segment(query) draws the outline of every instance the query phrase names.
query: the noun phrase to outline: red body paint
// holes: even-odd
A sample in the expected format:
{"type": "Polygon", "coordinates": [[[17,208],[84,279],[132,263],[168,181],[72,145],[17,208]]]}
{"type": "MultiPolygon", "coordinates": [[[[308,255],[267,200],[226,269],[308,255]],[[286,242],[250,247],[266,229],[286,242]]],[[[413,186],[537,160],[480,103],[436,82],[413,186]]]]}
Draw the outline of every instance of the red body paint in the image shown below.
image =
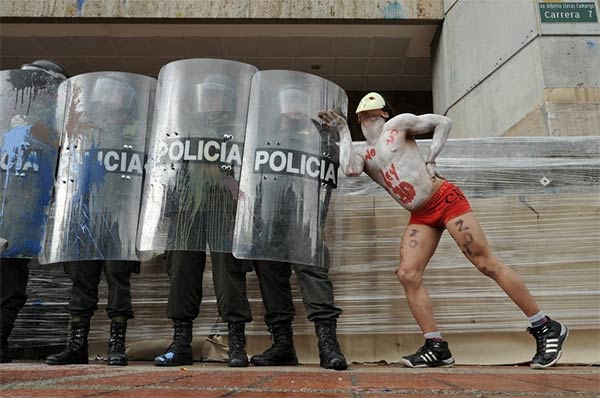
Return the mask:
{"type": "Polygon", "coordinates": [[[393,130],[389,133],[389,137],[386,140],[386,144],[389,145],[395,142],[396,140],[396,138],[399,133],[397,130],[393,130]]]}
{"type": "Polygon", "coordinates": [[[416,191],[414,187],[409,183],[405,181],[401,181],[399,177],[396,169],[393,162],[387,171],[380,171],[384,179],[385,183],[399,198],[402,203],[407,204],[413,201],[416,195],[416,191]]]}
{"type": "Polygon", "coordinates": [[[376,149],[374,148],[369,148],[371,149],[367,149],[365,156],[365,160],[369,161],[370,160],[374,157],[375,157],[376,153],[376,149]]]}

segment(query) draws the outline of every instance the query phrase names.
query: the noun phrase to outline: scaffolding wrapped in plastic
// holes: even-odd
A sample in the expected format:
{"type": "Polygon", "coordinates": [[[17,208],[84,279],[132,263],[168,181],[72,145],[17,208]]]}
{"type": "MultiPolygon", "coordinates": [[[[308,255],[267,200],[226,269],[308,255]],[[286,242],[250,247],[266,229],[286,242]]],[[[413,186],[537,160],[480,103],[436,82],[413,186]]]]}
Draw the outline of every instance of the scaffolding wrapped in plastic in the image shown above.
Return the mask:
{"type": "MultiPolygon", "coordinates": [[[[596,329],[599,323],[600,277],[600,137],[525,137],[519,138],[489,138],[449,141],[437,160],[438,172],[464,190],[495,254],[519,273],[544,311],[566,323],[572,329],[596,329]]],[[[418,333],[418,328],[408,308],[402,287],[394,275],[399,261],[399,241],[410,216],[384,190],[364,175],[340,181],[344,205],[340,224],[329,226],[339,231],[327,237],[331,250],[341,257],[341,264],[330,271],[335,290],[336,304],[345,310],[338,323],[339,335],[358,335],[418,333]],[[335,241],[335,235],[344,239],[335,241]]],[[[433,302],[440,331],[449,332],[522,331],[527,325],[527,319],[494,282],[480,274],[463,255],[449,236],[444,234],[437,251],[431,260],[424,278],[433,302]]],[[[132,279],[132,293],[136,315],[128,331],[128,341],[164,338],[171,335],[171,325],[166,318],[168,279],[161,264],[147,268],[132,279]]],[[[42,268],[33,268],[29,290],[29,300],[17,327],[22,330],[37,328],[36,342],[53,341],[54,336],[64,334],[64,327],[41,328],[34,323],[32,312],[44,311],[44,305],[38,305],[42,294],[44,303],[59,303],[64,292],[63,284],[49,284],[46,279],[57,276],[36,277],[42,268]]],[[[227,331],[218,318],[210,271],[205,273],[205,295],[199,317],[194,324],[194,335],[206,335],[227,331]]],[[[255,276],[251,274],[248,279],[248,293],[254,313],[254,322],[247,327],[248,335],[268,335],[262,319],[264,313],[255,276]]],[[[300,293],[294,280],[294,297],[297,309],[294,328],[296,334],[313,335],[313,325],[306,320],[300,293]]],[[[102,314],[95,317],[91,339],[103,343],[110,323],[102,314]]],[[[24,345],[32,335],[16,332],[13,337],[13,343],[24,345]]],[[[430,142],[422,139],[419,144],[425,152],[430,142]]],[[[103,295],[100,304],[107,302],[103,295]]]]}

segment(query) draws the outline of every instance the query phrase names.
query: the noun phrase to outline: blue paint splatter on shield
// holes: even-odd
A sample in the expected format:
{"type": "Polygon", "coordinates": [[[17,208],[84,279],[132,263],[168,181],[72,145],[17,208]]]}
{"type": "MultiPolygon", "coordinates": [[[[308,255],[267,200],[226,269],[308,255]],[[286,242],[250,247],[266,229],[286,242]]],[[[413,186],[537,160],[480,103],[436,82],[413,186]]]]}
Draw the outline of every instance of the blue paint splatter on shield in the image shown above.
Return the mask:
{"type": "Polygon", "coordinates": [[[69,246],[68,253],[73,253],[74,258],[94,258],[101,252],[97,234],[97,227],[98,219],[104,217],[97,210],[94,205],[95,201],[95,196],[102,187],[106,176],[106,171],[102,161],[98,159],[99,149],[93,146],[82,154],[78,151],[72,151],[72,157],[69,163],[77,169],[77,181],[73,181],[74,189],[72,202],[73,210],[72,217],[76,218],[70,221],[69,246]]]}
{"type": "Polygon", "coordinates": [[[3,254],[4,257],[25,257],[30,258],[37,257],[41,249],[41,243],[47,216],[47,208],[51,200],[51,194],[54,181],[54,170],[57,153],[56,148],[31,134],[31,126],[18,126],[6,133],[1,148],[1,153],[6,162],[6,166],[0,201],[0,226],[9,241],[9,246],[3,254]],[[9,203],[12,197],[13,203],[9,203]]]}

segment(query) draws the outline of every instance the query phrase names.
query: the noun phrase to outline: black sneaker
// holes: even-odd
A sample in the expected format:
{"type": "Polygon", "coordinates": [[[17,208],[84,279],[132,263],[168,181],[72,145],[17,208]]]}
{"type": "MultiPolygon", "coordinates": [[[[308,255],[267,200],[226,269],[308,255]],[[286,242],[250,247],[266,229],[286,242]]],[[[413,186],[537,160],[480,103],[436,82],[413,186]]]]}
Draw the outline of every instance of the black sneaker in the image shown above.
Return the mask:
{"type": "Polygon", "coordinates": [[[541,326],[537,327],[530,327],[526,329],[536,340],[537,349],[530,366],[535,369],[541,369],[549,367],[555,364],[560,359],[562,352],[562,346],[568,336],[568,328],[564,325],[548,318],[548,322],[541,326]]]}
{"type": "Polygon", "coordinates": [[[427,339],[424,346],[419,349],[416,353],[408,356],[403,357],[399,360],[404,366],[413,368],[432,367],[447,367],[452,366],[455,362],[448,347],[448,343],[444,341],[439,341],[431,339],[427,339]]]}

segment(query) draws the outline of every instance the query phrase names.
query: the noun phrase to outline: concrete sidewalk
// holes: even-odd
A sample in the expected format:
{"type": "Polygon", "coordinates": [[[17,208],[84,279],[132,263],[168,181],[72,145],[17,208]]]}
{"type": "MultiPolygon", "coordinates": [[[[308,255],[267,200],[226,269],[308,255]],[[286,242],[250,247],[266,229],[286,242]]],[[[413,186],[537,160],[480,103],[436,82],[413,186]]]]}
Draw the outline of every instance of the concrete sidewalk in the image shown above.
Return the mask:
{"type": "Polygon", "coordinates": [[[396,365],[352,365],[348,371],[338,372],[325,370],[313,365],[265,368],[253,367],[239,369],[229,368],[224,364],[198,363],[188,367],[158,368],[147,362],[135,362],[126,367],[109,367],[102,364],[59,366],[50,366],[36,362],[19,362],[0,365],[0,397],[135,397],[150,398],[185,397],[204,398],[227,397],[244,398],[257,397],[282,398],[317,397],[338,398],[419,397],[470,397],[474,398],[517,397],[600,397],[600,367],[568,366],[558,366],[541,372],[524,366],[488,366],[484,367],[464,366],[442,369],[409,369],[396,365]]]}

